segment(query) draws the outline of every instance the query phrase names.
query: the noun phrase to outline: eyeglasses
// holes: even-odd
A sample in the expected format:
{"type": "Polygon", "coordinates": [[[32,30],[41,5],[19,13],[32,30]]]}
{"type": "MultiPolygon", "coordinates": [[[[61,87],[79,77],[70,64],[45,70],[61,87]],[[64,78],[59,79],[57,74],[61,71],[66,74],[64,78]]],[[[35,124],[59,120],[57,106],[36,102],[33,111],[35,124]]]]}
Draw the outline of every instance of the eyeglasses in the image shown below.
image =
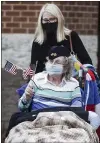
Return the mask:
{"type": "Polygon", "coordinates": [[[52,23],[57,22],[57,18],[49,18],[51,19],[44,18],[46,19],[42,19],[42,23],[52,23]]]}

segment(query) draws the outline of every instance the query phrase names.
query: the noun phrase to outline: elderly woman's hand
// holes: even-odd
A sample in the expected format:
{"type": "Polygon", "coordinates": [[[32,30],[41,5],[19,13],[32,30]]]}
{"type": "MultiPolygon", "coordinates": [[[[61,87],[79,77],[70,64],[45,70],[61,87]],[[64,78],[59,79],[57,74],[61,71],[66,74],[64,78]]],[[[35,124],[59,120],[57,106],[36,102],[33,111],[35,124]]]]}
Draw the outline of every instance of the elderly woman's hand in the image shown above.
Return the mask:
{"type": "Polygon", "coordinates": [[[29,85],[26,89],[25,92],[26,98],[27,100],[31,99],[34,93],[33,87],[29,85]]]}
{"type": "Polygon", "coordinates": [[[24,80],[27,80],[28,78],[28,80],[32,78],[33,75],[34,77],[35,73],[29,66],[27,69],[23,70],[23,71],[22,75],[24,80]]]}

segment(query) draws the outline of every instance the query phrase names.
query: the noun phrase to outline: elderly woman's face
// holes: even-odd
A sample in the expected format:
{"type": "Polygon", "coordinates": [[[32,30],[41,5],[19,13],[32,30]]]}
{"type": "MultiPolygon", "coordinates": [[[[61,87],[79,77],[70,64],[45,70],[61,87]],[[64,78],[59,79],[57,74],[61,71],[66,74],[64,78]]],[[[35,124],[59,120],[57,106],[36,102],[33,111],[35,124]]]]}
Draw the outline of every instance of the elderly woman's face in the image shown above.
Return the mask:
{"type": "Polygon", "coordinates": [[[59,58],[55,58],[54,60],[48,60],[48,63],[47,61],[45,68],[46,66],[46,70],[49,74],[50,75],[62,75],[64,72],[65,60],[66,62],[65,57],[57,57],[59,58]]]}
{"type": "Polygon", "coordinates": [[[61,56],[60,57],[53,59],[55,60],[51,60],[49,61],[53,64],[59,64],[64,66],[66,61],[65,58],[66,57],[61,56]]]}

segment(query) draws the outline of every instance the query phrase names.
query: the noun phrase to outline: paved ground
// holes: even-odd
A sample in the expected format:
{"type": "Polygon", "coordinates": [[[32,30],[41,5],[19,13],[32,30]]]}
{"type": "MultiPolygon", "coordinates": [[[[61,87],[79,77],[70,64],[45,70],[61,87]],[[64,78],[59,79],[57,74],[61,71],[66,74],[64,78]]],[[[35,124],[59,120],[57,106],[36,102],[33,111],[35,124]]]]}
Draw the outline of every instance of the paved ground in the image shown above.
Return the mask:
{"type": "Polygon", "coordinates": [[[23,81],[21,74],[21,71],[18,71],[18,74],[15,76],[12,75],[2,69],[2,90],[1,88],[2,92],[2,96],[1,100],[2,106],[2,110],[1,108],[2,115],[1,119],[2,121],[1,125],[2,129],[2,143],[3,143],[6,130],[7,129],[9,120],[12,114],[13,113],[17,111],[18,111],[17,105],[18,99],[18,95],[16,93],[16,89],[20,87],[23,83],[25,83],[25,81],[23,81]]]}

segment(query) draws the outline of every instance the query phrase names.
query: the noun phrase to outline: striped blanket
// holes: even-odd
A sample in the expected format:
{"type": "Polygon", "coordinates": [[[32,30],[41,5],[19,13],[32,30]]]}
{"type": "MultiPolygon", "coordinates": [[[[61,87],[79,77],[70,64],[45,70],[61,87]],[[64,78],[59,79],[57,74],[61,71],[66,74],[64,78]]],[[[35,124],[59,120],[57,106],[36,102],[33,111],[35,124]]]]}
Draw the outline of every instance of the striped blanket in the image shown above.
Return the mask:
{"type": "Polygon", "coordinates": [[[94,129],[86,122],[74,113],[70,111],[61,111],[57,112],[42,112],[38,114],[37,118],[33,121],[26,121],[19,124],[11,129],[9,134],[5,140],[5,143],[27,143],[67,143],[65,142],[72,143],[99,143],[99,141],[96,133],[94,129]]]}

